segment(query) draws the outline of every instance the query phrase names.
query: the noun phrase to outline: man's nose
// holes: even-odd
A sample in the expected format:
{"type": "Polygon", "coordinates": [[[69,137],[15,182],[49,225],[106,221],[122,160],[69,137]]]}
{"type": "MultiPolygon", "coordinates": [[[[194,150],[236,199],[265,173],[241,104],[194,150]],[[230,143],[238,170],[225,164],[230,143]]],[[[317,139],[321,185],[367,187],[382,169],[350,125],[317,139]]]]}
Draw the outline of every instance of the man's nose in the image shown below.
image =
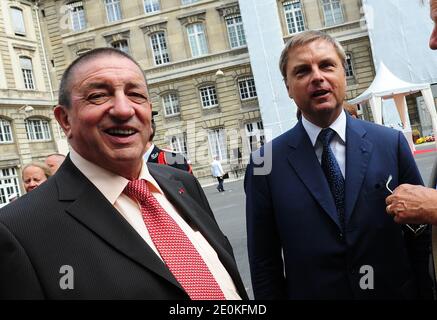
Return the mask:
{"type": "Polygon", "coordinates": [[[318,67],[314,67],[312,70],[312,76],[311,81],[314,83],[319,83],[324,81],[324,77],[322,72],[321,71],[318,67]]]}
{"type": "Polygon", "coordinates": [[[109,112],[111,116],[121,119],[128,119],[134,115],[135,111],[130,100],[128,98],[124,93],[117,93],[115,96],[113,105],[109,112]]]}

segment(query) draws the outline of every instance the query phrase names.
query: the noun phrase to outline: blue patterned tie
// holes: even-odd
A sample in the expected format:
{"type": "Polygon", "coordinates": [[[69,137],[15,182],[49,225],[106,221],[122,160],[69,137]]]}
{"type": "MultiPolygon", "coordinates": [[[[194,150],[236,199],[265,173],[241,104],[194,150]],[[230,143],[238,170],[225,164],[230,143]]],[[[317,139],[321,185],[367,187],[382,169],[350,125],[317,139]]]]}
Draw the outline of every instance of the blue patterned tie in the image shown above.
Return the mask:
{"type": "Polygon", "coordinates": [[[336,132],[330,128],[327,128],[322,130],[319,134],[318,139],[322,143],[323,147],[323,151],[322,156],[321,165],[326,177],[332,194],[334,199],[338,214],[340,223],[344,230],[345,219],[344,218],[344,196],[345,182],[340,168],[335,157],[335,156],[330,147],[330,143],[334,136],[335,136],[336,132]]]}

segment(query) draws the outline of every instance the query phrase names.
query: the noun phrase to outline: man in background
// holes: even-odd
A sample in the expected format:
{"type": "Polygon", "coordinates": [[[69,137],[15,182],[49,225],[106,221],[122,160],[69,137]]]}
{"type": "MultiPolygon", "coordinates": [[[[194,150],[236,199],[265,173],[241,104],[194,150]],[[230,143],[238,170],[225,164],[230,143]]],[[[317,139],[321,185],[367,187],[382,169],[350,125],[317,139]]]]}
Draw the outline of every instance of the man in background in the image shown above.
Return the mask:
{"type": "Polygon", "coordinates": [[[48,166],[43,163],[37,162],[33,162],[24,166],[22,173],[22,179],[26,192],[30,192],[39,186],[46,181],[52,175],[50,170],[48,166]]]}
{"type": "Polygon", "coordinates": [[[218,183],[217,189],[219,192],[223,192],[225,191],[223,185],[224,177],[223,179],[224,174],[225,174],[220,162],[218,156],[216,156],[211,164],[211,172],[214,178],[215,177],[217,179],[218,183]]]}
{"type": "Polygon", "coordinates": [[[52,175],[54,175],[61,165],[65,159],[66,158],[65,155],[57,153],[55,153],[47,156],[45,160],[45,164],[50,168],[51,174],[52,175]]]}

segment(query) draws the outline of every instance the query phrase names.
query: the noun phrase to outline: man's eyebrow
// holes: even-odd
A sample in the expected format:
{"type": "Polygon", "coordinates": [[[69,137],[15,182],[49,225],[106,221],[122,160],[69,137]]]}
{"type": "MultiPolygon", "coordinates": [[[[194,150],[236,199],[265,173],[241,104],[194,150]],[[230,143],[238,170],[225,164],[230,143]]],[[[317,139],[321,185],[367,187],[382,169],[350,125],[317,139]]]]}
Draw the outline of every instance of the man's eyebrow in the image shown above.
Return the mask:
{"type": "Polygon", "coordinates": [[[293,72],[309,66],[309,64],[307,63],[300,63],[302,64],[295,65],[292,70],[293,72]]]}
{"type": "Polygon", "coordinates": [[[110,85],[106,83],[102,82],[95,82],[87,84],[83,87],[84,90],[99,89],[109,89],[110,87],[110,85]]]}
{"type": "Polygon", "coordinates": [[[124,86],[128,89],[137,89],[135,88],[145,89],[146,87],[147,86],[143,83],[139,82],[129,82],[124,86]]]}

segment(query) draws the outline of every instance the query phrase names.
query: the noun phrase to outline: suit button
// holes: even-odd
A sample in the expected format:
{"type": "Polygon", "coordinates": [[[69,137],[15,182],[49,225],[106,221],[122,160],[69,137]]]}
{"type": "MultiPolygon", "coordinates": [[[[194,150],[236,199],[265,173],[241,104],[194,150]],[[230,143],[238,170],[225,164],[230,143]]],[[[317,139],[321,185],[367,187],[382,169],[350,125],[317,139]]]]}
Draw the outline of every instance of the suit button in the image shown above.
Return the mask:
{"type": "Polygon", "coordinates": [[[339,233],[339,238],[342,239],[343,239],[344,235],[343,237],[343,233],[339,233]]]}

